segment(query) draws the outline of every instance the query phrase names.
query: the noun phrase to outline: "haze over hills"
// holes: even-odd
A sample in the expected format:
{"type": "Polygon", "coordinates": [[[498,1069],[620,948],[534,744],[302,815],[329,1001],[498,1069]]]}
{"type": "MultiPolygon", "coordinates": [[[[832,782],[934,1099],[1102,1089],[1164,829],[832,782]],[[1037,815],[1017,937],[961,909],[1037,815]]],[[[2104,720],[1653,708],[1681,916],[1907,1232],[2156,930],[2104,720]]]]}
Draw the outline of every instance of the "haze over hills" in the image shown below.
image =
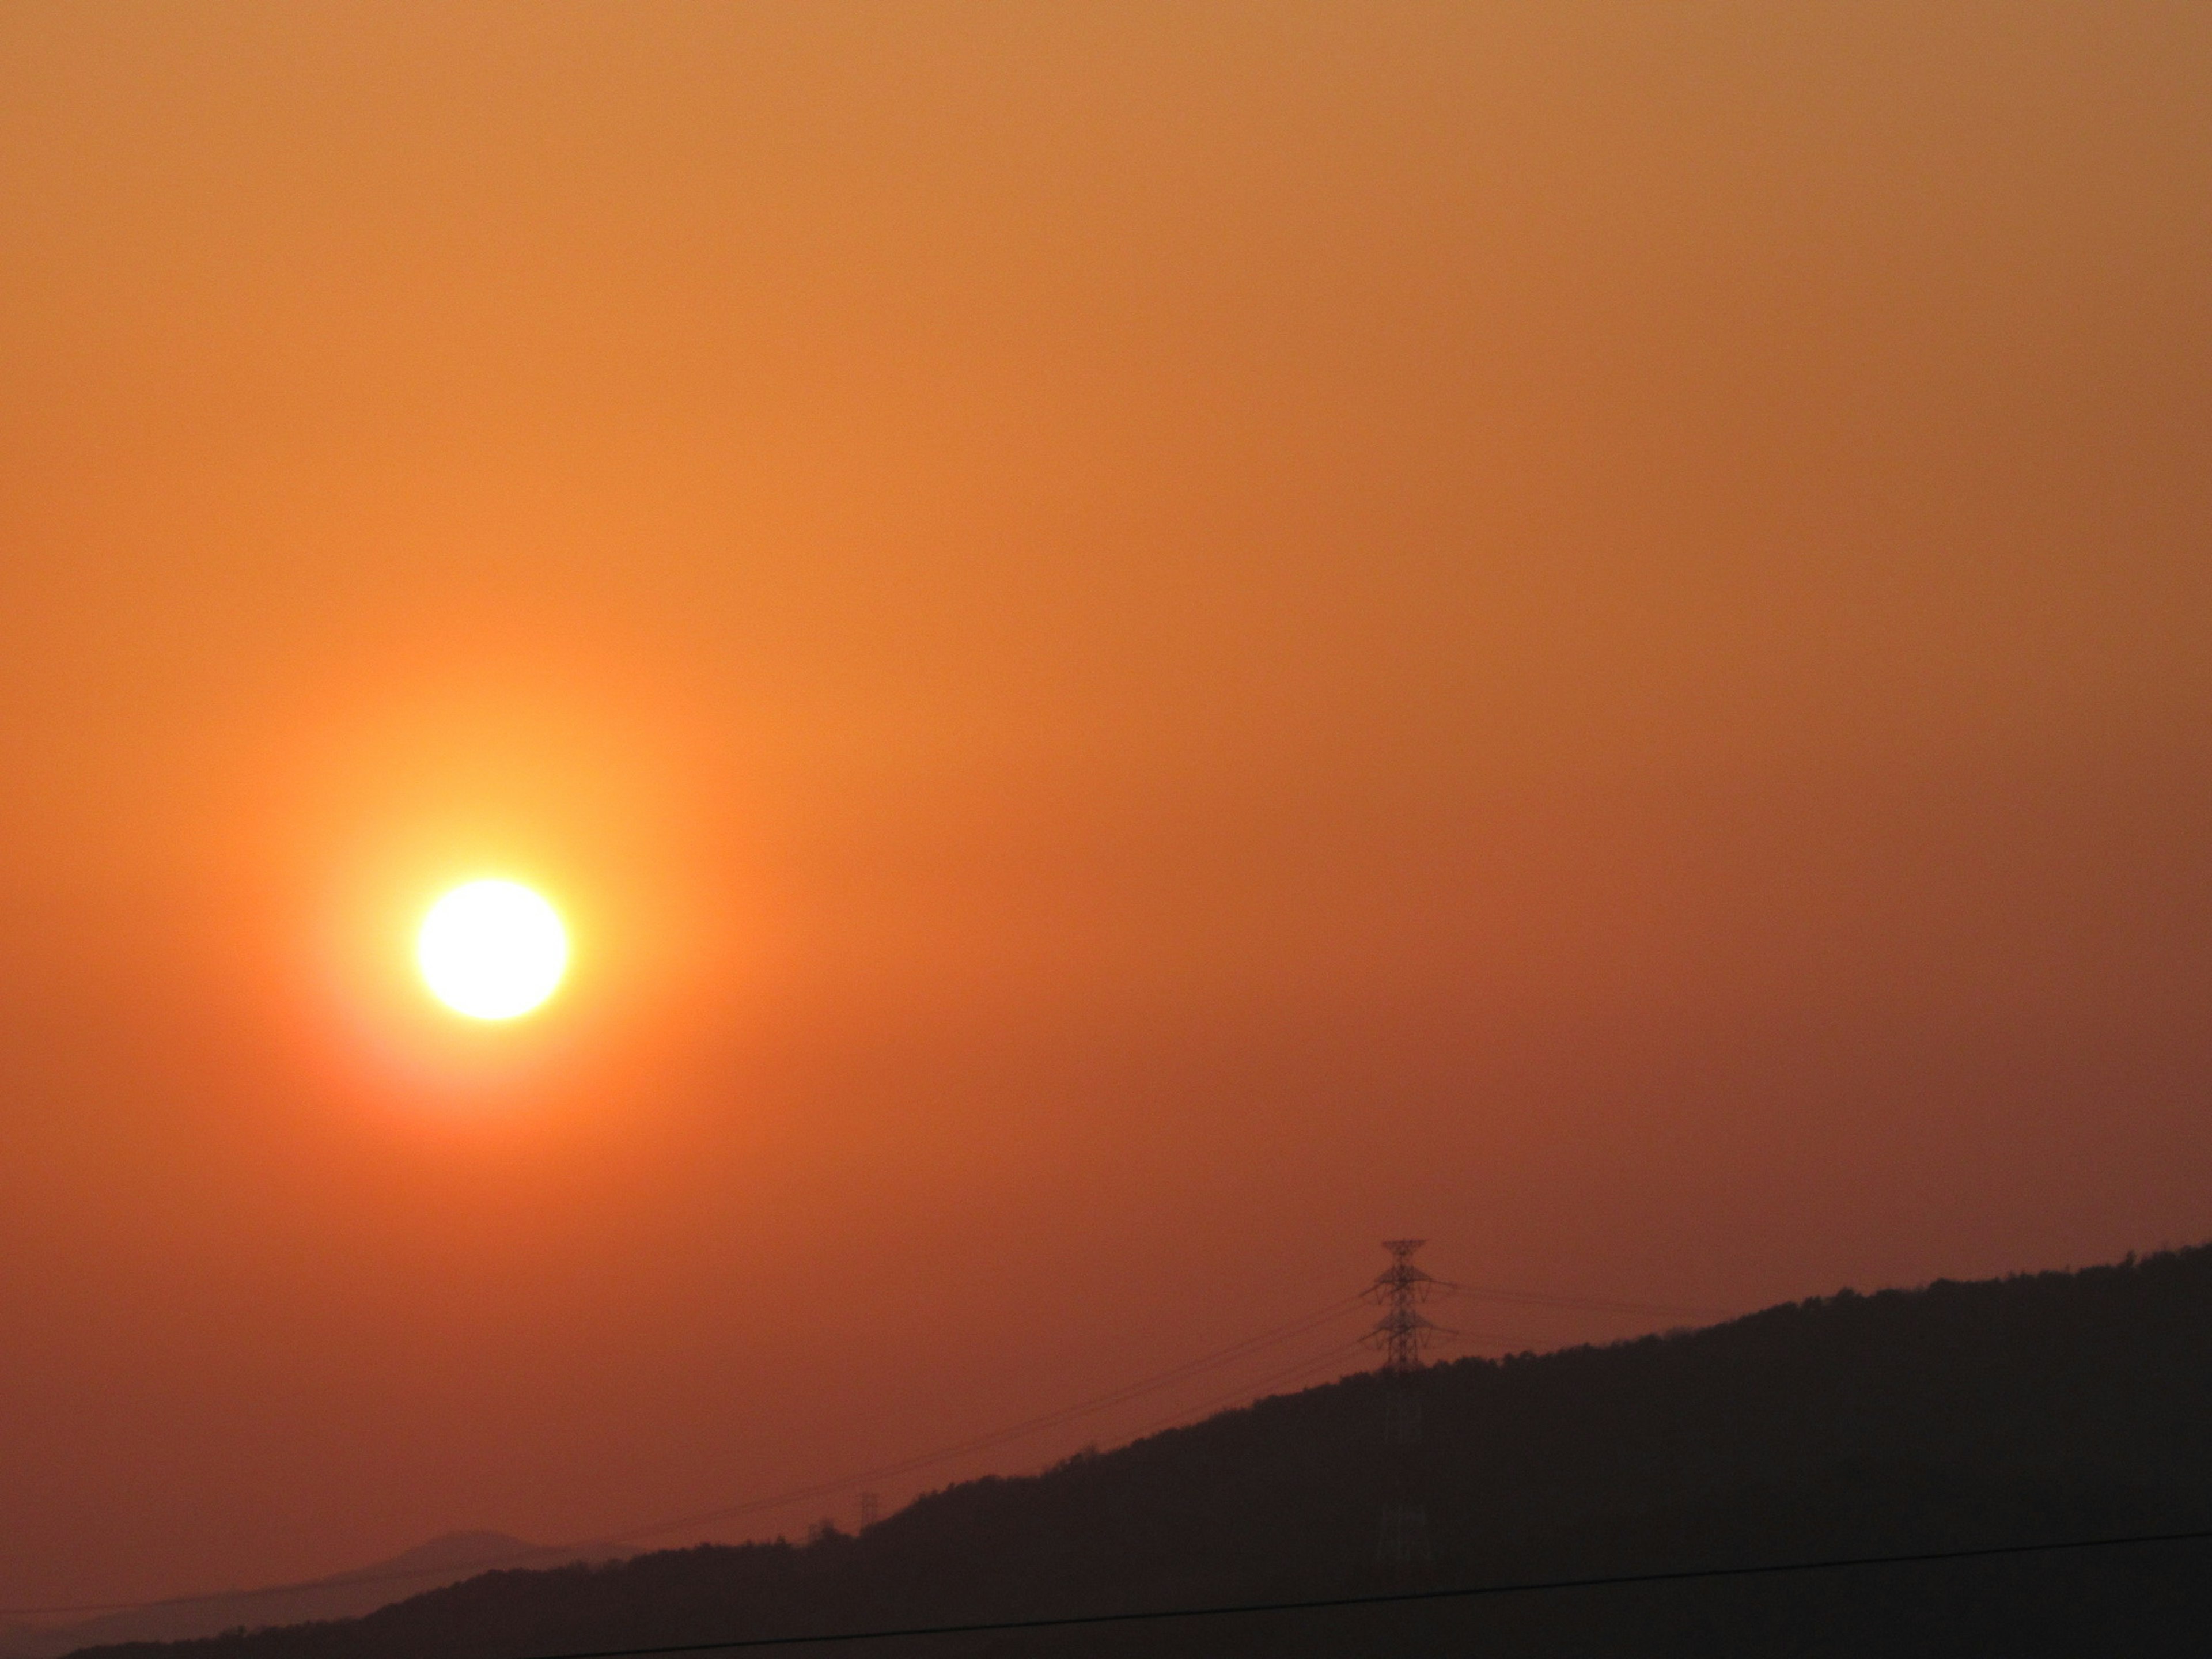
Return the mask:
{"type": "Polygon", "coordinates": [[[623,1552],[537,1546],[494,1530],[453,1532],[361,1568],[296,1585],[179,1599],[108,1613],[81,1621],[41,1626],[18,1624],[0,1630],[0,1659],[46,1659],[91,1645],[176,1641],[240,1629],[345,1619],[363,1614],[404,1598],[481,1574],[489,1568],[523,1563],[546,1568],[586,1559],[607,1560],[623,1552]]]}
{"type": "MultiPolygon", "coordinates": [[[[2212,1247],[2101,1267],[1786,1304],[1722,1325],[1612,1346],[1437,1365],[1401,1383],[1370,1374],[1260,1403],[1025,1478],[975,1480],[927,1495],[855,1538],[661,1552],[608,1565],[490,1572],[356,1618],[157,1647],[106,1648],[106,1659],[485,1659],[586,1649],[1370,1592],[1392,1582],[1376,1565],[1377,1521],[1386,1505],[1419,1500],[1436,1555],[1420,1582],[1449,1585],[2017,1543],[2212,1527],[2212,1247]],[[1385,1444],[1385,1403],[1402,1386],[1426,1425],[1410,1458],[1385,1444]]],[[[1101,1628],[933,1642],[934,1653],[1342,1656],[1480,1647],[1525,1655],[2196,1653],[2212,1620],[2212,1544],[2193,1544],[1427,1605],[1408,1609],[1101,1628]]]]}
{"type": "MultiPolygon", "coordinates": [[[[2212,4],[2205,1],[1008,0],[859,4],[805,0],[6,0],[0,27],[0,1620],[304,1577],[475,1525],[544,1540],[708,1513],[648,1545],[802,1534],[827,1477],[894,1504],[1337,1373],[1318,1334],[1228,1363],[1009,1440],[984,1431],[1169,1369],[1354,1287],[1378,1237],[1433,1231],[1439,1270],[1735,1312],[1860,1287],[2114,1260],[2131,1246],[2212,1238],[2212,4]]],[[[1131,1597],[1357,1571],[1377,1528],[1356,1441],[1373,1403],[1352,1384],[1107,1460],[1097,1480],[985,1489],[1030,1522],[908,1582],[963,1496],[849,1546],[853,1585],[790,1594],[792,1619],[990,1599],[1045,1546],[1133,1571],[1050,1565],[1037,1591],[1131,1597]],[[1242,1457],[1215,1519],[1211,1445],[1242,1457]]],[[[1439,1462],[1436,1542],[1486,1572],[1540,1535],[1735,1493],[1630,1478],[1644,1450],[1602,1418],[1529,1466],[1439,1462]],[[1586,1441],[1616,1447],[1613,1485],[1577,1486],[1586,1441]]],[[[1435,1450],[1548,1436],[1588,1363],[1634,1401],[1703,1363],[1698,1348],[1438,1372],[1435,1450]]],[[[1480,1350],[1609,1340],[1680,1316],[1532,1305],[1480,1350]]],[[[772,1556],[711,1557],[701,1620],[786,1595],[772,1556]]]]}

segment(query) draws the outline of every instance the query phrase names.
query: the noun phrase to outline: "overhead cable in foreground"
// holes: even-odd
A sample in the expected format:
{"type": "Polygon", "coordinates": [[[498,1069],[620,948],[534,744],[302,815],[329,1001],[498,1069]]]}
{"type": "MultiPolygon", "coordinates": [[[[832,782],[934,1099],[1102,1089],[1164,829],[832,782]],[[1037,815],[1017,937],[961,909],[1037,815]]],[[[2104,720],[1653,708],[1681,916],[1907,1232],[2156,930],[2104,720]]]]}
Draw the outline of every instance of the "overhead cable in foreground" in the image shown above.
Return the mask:
{"type": "Polygon", "coordinates": [[[1808,1574],[1845,1570],[1944,1565],[1981,1559],[2212,1541],[2212,1528],[2189,1530],[1925,1551],[1557,1578],[1304,1600],[1240,1603],[707,1641],[531,1656],[529,1659],[660,1659],[664,1656],[778,1648],[1253,1616],[1304,1614],[1336,1610],[1650,1585],[1808,1574]]]}

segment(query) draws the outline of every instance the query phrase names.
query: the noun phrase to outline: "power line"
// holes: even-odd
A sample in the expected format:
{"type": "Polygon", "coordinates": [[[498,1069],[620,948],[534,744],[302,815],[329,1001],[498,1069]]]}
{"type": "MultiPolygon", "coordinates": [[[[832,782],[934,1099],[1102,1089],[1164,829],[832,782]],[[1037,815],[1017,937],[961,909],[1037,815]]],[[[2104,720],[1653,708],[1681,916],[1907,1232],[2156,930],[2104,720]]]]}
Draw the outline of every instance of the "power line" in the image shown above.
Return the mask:
{"type": "MultiPolygon", "coordinates": [[[[376,1572],[342,1573],[319,1578],[235,1589],[187,1593],[149,1600],[0,1607],[0,1618],[31,1618],[135,1612],[356,1587],[399,1583],[429,1578],[453,1570],[448,1565],[436,1565],[376,1572]]],[[[537,1561],[568,1560],[589,1545],[534,1545],[524,1550],[495,1553],[464,1565],[464,1571],[483,1571],[537,1561]]]]}
{"type": "Polygon", "coordinates": [[[1343,1297],[1318,1312],[1106,1394],[927,1453],[839,1478],[732,1505],[604,1535],[590,1541],[595,1544],[619,1543],[686,1527],[734,1518],[846,1489],[860,1482],[902,1474],[968,1453],[991,1448],[1030,1433],[1060,1425],[1139,1397],[1324,1325],[1358,1304],[1358,1296],[1343,1297]]]}
{"type": "MultiPolygon", "coordinates": [[[[1270,1373],[1197,1404],[1187,1406],[1127,1431],[1133,1438],[1139,1438],[1164,1428],[1196,1419],[1202,1414],[1238,1400],[1255,1398],[1260,1393],[1296,1382],[1322,1370],[1333,1361],[1354,1352],[1373,1347],[1372,1334],[1363,1334],[1279,1371],[1270,1373]]],[[[1452,1334],[1486,1341],[1517,1342],[1528,1340],[1520,1334],[1486,1330],[1460,1331],[1452,1334]]]]}
{"type": "MultiPolygon", "coordinates": [[[[623,1544],[689,1527],[738,1518],[844,1491],[865,1482],[891,1478],[1056,1426],[1133,1400],[1316,1328],[1361,1303],[1364,1291],[1340,1298],[1316,1312],[1097,1396],[912,1458],[717,1509],[652,1522],[574,1542],[534,1547],[470,1564],[477,1571],[567,1560],[598,1547],[623,1544]]],[[[0,1617],[70,1617],[287,1595],[327,1589],[404,1583],[430,1578],[449,1569],[424,1567],[376,1572],[347,1573],[248,1589],[191,1593],[147,1600],[0,1607],[0,1617]]],[[[1532,1305],[1659,1315],[1724,1316],[1722,1311],[1564,1297],[1495,1287],[1461,1285],[1438,1280],[1444,1288],[1532,1305]]],[[[1206,1407],[1193,1407],[1133,1431],[1135,1438],[1206,1407]]],[[[1285,1380],[1279,1373],[1248,1388],[1264,1388],[1285,1380]]],[[[1317,1369],[1339,1351],[1332,1350],[1306,1369],[1317,1369]]]]}
{"type": "Polygon", "coordinates": [[[1343,1357],[1368,1346],[1368,1339],[1362,1334],[1290,1366],[1194,1405],[1186,1406],[1131,1431],[1132,1438],[1139,1438],[1165,1428],[1194,1420],[1236,1401],[1255,1399],[1259,1394],[1315,1374],[1343,1357]]]}
{"type": "Polygon", "coordinates": [[[1451,1291],[1525,1305],[1579,1310],[1716,1319],[1726,1319],[1736,1316],[1733,1310],[1711,1308],[1649,1304],[1630,1301],[1575,1296],[1437,1280],[1437,1284],[1451,1291]]]}
{"type": "MultiPolygon", "coordinates": [[[[916,1456],[713,1510],[652,1522],[574,1542],[537,1547],[489,1557],[468,1565],[472,1572],[570,1559],[589,1551],[688,1527],[744,1516],[921,1469],[971,1452],[984,1450],[1136,1399],[1313,1330],[1359,1305],[1358,1295],[1339,1297],[1323,1309],[1099,1395],[916,1456]]],[[[384,1571],[343,1574],[245,1589],[202,1592],[140,1601],[0,1607],[0,1616],[39,1618],[100,1614],[422,1581],[449,1570],[442,1567],[419,1567],[384,1571]]]]}
{"type": "Polygon", "coordinates": [[[1899,1566],[2212,1540],[2212,1528],[2184,1531],[1979,1547],[1958,1549],[1812,1559],[1783,1563],[1741,1565],[1559,1578],[1293,1601],[1238,1603],[775,1637],[763,1637],[535,1656],[532,1659],[659,1659],[664,1656],[836,1644],[1255,1615],[1308,1613],[1330,1610],[1542,1593],[1899,1566]]]}

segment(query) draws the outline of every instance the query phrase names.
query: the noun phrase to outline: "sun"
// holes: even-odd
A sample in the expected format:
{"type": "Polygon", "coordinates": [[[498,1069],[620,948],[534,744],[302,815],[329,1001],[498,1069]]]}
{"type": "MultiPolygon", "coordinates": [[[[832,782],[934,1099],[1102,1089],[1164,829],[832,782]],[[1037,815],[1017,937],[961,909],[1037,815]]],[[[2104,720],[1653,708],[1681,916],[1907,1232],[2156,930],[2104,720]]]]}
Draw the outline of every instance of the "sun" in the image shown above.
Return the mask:
{"type": "Polygon", "coordinates": [[[569,944],[559,915],[547,899],[520,883],[496,878],[473,881],[445,893],[428,912],[417,937],[416,957],[424,981],[439,1000],[465,1017],[489,1021],[512,1019],[540,1006],[558,987],[567,967],[569,944]]]}

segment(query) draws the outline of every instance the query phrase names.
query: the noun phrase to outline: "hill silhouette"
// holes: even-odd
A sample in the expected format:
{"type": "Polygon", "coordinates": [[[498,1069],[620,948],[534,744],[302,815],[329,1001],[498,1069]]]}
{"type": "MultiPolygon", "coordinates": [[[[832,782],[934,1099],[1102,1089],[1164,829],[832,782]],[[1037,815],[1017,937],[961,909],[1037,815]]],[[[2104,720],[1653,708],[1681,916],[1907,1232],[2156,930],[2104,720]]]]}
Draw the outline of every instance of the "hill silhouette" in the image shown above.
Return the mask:
{"type": "Polygon", "coordinates": [[[523,1562],[547,1567],[629,1552],[595,1551],[587,1557],[573,1548],[538,1547],[496,1531],[451,1533],[362,1568],[290,1586],[191,1597],[118,1610],[65,1626],[12,1626],[0,1632],[0,1659],[49,1659],[90,1646],[178,1641],[242,1628],[332,1620],[361,1615],[406,1596],[479,1575],[492,1565],[523,1562]]]}
{"type": "MultiPolygon", "coordinates": [[[[2197,1248],[2087,1270],[1814,1299],[1708,1328],[1595,1348],[1437,1365],[1399,1384],[1371,1374],[1273,1399],[1025,1478],[974,1480],[926,1496],[857,1537],[662,1552],[605,1565],[493,1572],[356,1618],[174,1644],[99,1649],[105,1659],[483,1659],[730,1638],[1352,1594],[1401,1583],[1375,1562],[1382,1506],[1418,1498],[1436,1554],[1419,1581],[1444,1585],[1990,1545],[2212,1525],[2212,1249],[2197,1248]],[[1400,1385],[1417,1400],[1425,1427],[1417,1449],[1385,1444],[1386,1399],[1400,1385]]],[[[955,1656],[1250,1655],[1271,1659],[1489,1650],[1517,1655],[2040,1655],[2199,1653],[2212,1631],[2212,1544],[2203,1543],[1290,1616],[911,1641],[864,1650],[955,1656]]]]}

